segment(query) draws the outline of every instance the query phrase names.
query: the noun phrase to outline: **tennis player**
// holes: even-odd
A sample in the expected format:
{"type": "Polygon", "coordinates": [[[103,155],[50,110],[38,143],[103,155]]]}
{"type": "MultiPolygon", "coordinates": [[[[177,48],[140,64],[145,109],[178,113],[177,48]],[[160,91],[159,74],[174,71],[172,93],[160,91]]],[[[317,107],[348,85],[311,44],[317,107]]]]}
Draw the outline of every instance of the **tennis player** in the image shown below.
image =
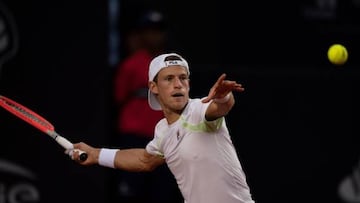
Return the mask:
{"type": "MultiPolygon", "coordinates": [[[[157,166],[166,163],[176,179],[179,188],[183,196],[185,203],[254,203],[246,178],[230,136],[226,124],[225,117],[235,104],[233,91],[240,92],[244,91],[242,85],[234,81],[225,80],[226,75],[222,74],[210,90],[208,96],[204,98],[189,98],[189,77],[190,73],[187,61],[181,56],[175,53],[169,53],[157,56],[151,62],[149,68],[149,86],[148,99],[150,107],[155,110],[163,111],[165,118],[159,121],[155,128],[154,137],[144,149],[125,149],[95,148],[82,142],[74,144],[74,148],[86,151],[89,157],[85,162],[77,162],[84,165],[98,164],[102,166],[128,171],[141,172],[154,170],[157,166]]],[[[72,158],[78,161],[78,155],[76,151],[72,158]]]]}

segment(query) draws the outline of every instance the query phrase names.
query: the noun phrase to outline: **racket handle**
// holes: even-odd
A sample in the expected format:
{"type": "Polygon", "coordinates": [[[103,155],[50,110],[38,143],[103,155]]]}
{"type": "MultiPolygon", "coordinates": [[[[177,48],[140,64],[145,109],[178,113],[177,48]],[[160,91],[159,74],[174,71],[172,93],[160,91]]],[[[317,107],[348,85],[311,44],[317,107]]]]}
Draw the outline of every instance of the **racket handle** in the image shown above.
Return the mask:
{"type": "Polygon", "coordinates": [[[64,148],[68,150],[69,149],[73,149],[73,145],[70,141],[63,137],[59,135],[57,135],[55,139],[57,142],[59,144],[64,148]]]}
{"type": "Polygon", "coordinates": [[[82,161],[82,162],[86,160],[88,157],[87,153],[83,151],[79,150],[80,151],[79,154],[80,152],[79,157],[80,161],[82,161]]]}
{"type": "Polygon", "coordinates": [[[80,161],[85,161],[87,159],[87,155],[86,152],[83,151],[78,149],[72,149],[74,148],[72,143],[70,141],[63,137],[59,135],[57,135],[55,139],[57,142],[59,144],[66,149],[67,154],[71,157],[75,151],[78,152],[79,152],[79,157],[80,161]]]}

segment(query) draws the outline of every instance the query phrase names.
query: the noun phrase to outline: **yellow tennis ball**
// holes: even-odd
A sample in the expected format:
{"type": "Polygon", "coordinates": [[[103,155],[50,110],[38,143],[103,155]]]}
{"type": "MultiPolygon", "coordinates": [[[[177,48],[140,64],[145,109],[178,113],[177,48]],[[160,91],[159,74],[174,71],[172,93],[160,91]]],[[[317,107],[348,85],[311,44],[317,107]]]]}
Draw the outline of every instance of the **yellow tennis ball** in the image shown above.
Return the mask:
{"type": "Polygon", "coordinates": [[[342,65],[347,61],[348,57],[348,52],[346,48],[343,45],[339,44],[332,44],[328,50],[328,53],[327,53],[329,61],[333,64],[336,65],[342,65]]]}

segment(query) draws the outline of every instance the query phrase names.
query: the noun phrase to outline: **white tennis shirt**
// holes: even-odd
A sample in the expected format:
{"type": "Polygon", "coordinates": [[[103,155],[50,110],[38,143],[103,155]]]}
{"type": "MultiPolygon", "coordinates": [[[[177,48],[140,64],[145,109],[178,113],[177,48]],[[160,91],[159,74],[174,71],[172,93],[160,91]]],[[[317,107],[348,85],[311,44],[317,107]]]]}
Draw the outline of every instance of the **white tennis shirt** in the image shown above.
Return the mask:
{"type": "Polygon", "coordinates": [[[202,103],[200,99],[190,99],[188,104],[180,117],[175,123],[169,125],[165,119],[160,120],[156,126],[154,138],[145,148],[149,153],[159,155],[164,157],[168,166],[175,178],[186,203],[254,203],[242,168],[229,134],[224,117],[210,122],[205,120],[205,113],[207,108],[210,103],[202,103]]]}

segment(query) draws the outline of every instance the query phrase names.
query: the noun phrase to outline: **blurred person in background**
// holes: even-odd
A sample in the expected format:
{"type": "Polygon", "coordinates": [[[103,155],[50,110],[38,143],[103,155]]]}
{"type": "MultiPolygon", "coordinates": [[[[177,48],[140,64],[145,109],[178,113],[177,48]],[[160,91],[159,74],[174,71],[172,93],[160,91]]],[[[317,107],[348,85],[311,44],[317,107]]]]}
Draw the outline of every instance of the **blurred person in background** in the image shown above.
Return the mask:
{"type": "MultiPolygon", "coordinates": [[[[149,107],[147,99],[148,85],[148,67],[153,57],[166,51],[168,25],[162,13],[156,10],[149,9],[139,15],[128,30],[124,34],[124,51],[123,58],[120,62],[115,72],[114,79],[114,99],[116,110],[115,137],[114,139],[120,148],[144,148],[149,141],[153,139],[153,133],[156,123],[165,116],[161,111],[155,111],[149,107]]],[[[123,171],[117,171],[114,173],[115,179],[114,195],[115,201],[124,203],[147,202],[169,202],[176,203],[177,199],[181,200],[181,196],[175,182],[172,177],[171,173],[165,164],[151,173],[135,173],[123,171]]]]}

